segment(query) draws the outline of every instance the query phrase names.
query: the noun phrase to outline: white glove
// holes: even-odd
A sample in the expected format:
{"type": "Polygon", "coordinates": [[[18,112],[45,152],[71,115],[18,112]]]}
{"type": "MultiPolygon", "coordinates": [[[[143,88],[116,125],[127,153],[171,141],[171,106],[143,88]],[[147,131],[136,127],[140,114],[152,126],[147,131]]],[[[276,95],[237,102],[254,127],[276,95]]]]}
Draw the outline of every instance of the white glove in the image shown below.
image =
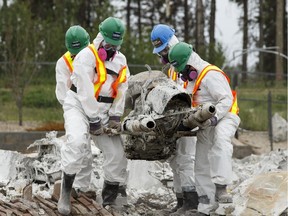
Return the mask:
{"type": "Polygon", "coordinates": [[[195,120],[195,124],[201,129],[205,129],[211,126],[216,126],[218,121],[217,122],[217,117],[215,116],[210,117],[212,118],[205,120],[207,121],[201,122],[199,122],[195,120]]]}
{"type": "Polygon", "coordinates": [[[118,116],[110,116],[108,123],[108,128],[115,129],[116,129],[117,132],[120,132],[121,130],[121,124],[120,117],[118,116]]]}

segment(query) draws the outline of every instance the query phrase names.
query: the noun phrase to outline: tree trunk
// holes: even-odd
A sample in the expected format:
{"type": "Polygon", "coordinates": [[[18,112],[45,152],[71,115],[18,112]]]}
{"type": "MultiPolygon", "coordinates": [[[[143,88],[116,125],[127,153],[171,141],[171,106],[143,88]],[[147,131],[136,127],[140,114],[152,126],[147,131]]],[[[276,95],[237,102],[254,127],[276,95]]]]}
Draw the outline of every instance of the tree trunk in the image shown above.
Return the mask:
{"type": "Polygon", "coordinates": [[[203,55],[204,41],[204,9],[202,0],[197,0],[196,13],[196,48],[197,52],[203,55]]]}
{"type": "Polygon", "coordinates": [[[17,97],[16,101],[16,105],[18,109],[18,122],[19,126],[22,126],[23,124],[23,101],[24,93],[22,93],[18,92],[18,95],[15,97],[17,97]]]}
{"type": "MultiPolygon", "coordinates": [[[[264,44],[263,25],[264,25],[263,18],[263,0],[259,0],[259,48],[263,48],[264,44]]],[[[259,52],[259,70],[260,72],[264,72],[264,63],[263,52],[259,52]]]]}
{"type": "MultiPolygon", "coordinates": [[[[283,53],[284,51],[284,31],[283,24],[284,16],[283,18],[284,12],[284,1],[282,0],[277,0],[276,4],[277,4],[276,23],[276,45],[278,48],[278,52],[283,53]]],[[[283,79],[284,69],[284,58],[279,55],[277,55],[276,58],[276,69],[275,67],[276,73],[276,80],[279,81],[283,79]]]]}
{"type": "Polygon", "coordinates": [[[130,22],[131,8],[131,0],[127,0],[126,16],[126,26],[128,34],[130,34],[130,30],[131,26],[130,22]]]}
{"type": "Polygon", "coordinates": [[[7,0],[3,0],[3,6],[2,6],[4,9],[7,8],[7,0]]]}
{"type": "Polygon", "coordinates": [[[189,9],[188,4],[188,0],[184,0],[184,41],[187,41],[188,43],[189,39],[189,29],[190,31],[189,24],[189,20],[192,19],[188,17],[189,15],[188,11],[189,9]]]}
{"type": "Polygon", "coordinates": [[[165,18],[166,22],[168,22],[169,24],[171,12],[170,0],[165,0],[166,7],[165,10],[166,8],[165,13],[165,18]]]}
{"type": "Polygon", "coordinates": [[[209,58],[208,58],[210,62],[214,62],[215,60],[215,30],[216,8],[216,4],[215,0],[211,0],[210,12],[209,25],[209,58]]]}
{"type": "Polygon", "coordinates": [[[246,53],[248,46],[248,0],[243,0],[243,9],[244,13],[243,20],[243,45],[242,50],[243,48],[244,54],[242,56],[242,80],[244,83],[247,79],[247,53],[246,53]]]}
{"type": "Polygon", "coordinates": [[[138,9],[137,7],[138,15],[138,29],[139,37],[139,41],[142,41],[142,32],[141,17],[141,0],[139,0],[137,1],[138,9]]]}

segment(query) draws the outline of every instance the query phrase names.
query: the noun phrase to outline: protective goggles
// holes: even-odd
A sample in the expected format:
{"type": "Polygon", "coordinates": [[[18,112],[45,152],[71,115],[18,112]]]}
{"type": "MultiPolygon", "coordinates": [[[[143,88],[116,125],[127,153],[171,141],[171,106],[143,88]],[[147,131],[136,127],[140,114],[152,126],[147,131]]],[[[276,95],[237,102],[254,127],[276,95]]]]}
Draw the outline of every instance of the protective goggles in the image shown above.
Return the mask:
{"type": "Polygon", "coordinates": [[[109,44],[110,43],[105,42],[105,40],[103,40],[102,45],[105,50],[108,50],[106,51],[113,49],[111,50],[116,51],[120,50],[121,46],[119,44],[118,46],[109,44]]]}
{"type": "Polygon", "coordinates": [[[162,56],[167,56],[170,48],[170,46],[166,46],[163,50],[157,53],[157,55],[161,57],[162,56]]]}

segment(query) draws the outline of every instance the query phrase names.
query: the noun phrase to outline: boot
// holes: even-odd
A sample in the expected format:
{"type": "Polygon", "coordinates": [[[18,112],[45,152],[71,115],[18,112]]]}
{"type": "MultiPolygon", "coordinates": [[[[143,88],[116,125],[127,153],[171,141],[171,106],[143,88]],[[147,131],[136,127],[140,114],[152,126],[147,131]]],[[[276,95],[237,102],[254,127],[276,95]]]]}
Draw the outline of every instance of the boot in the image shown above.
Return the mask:
{"type": "Polygon", "coordinates": [[[118,191],[118,195],[116,199],[116,204],[120,206],[127,206],[128,204],[126,189],[126,185],[120,185],[118,191]]]}
{"type": "Polygon", "coordinates": [[[176,193],[176,195],[177,203],[175,207],[170,210],[170,213],[176,212],[177,210],[183,206],[183,194],[181,193],[176,193]]]}
{"type": "Polygon", "coordinates": [[[216,188],[215,199],[216,202],[221,203],[231,203],[233,202],[232,195],[228,194],[227,191],[227,185],[225,185],[215,184],[216,188]]]}
{"type": "Polygon", "coordinates": [[[63,174],[60,197],[58,201],[58,212],[63,215],[69,215],[71,211],[71,204],[70,199],[72,188],[72,187],[75,177],[76,174],[68,175],[70,174],[63,173],[63,174]]]}
{"type": "Polygon", "coordinates": [[[171,214],[171,216],[179,216],[184,215],[186,211],[193,210],[197,210],[199,201],[198,200],[198,195],[196,191],[192,191],[188,192],[184,191],[183,194],[183,203],[182,207],[177,210],[176,212],[171,214]]]}
{"type": "Polygon", "coordinates": [[[118,182],[112,182],[114,183],[105,180],[104,183],[102,191],[102,196],[103,204],[102,202],[103,207],[110,205],[110,206],[115,204],[115,200],[116,200],[118,194],[119,184],[118,182]]]}

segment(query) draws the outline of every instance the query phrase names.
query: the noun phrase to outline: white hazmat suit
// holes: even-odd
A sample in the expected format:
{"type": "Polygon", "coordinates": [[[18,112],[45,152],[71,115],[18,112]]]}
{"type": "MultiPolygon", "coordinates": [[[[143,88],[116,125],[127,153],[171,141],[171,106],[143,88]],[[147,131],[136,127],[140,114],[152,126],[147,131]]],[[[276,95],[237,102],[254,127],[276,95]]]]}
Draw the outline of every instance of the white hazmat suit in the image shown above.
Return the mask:
{"type": "MultiPolygon", "coordinates": [[[[168,161],[172,170],[173,174],[173,184],[176,194],[180,194],[184,191],[190,191],[195,190],[195,178],[194,173],[195,153],[196,137],[180,137],[176,142],[176,150],[175,155],[172,156],[168,161]]],[[[168,73],[168,77],[172,80],[179,86],[183,88],[189,94],[191,94],[193,86],[190,81],[185,83],[180,77],[180,73],[175,72],[174,68],[171,64],[168,73]]],[[[174,34],[169,41],[168,46],[170,47],[178,43],[179,41],[177,37],[174,34]]]]}
{"type": "MultiPolygon", "coordinates": [[[[55,91],[56,97],[60,104],[63,105],[68,90],[70,89],[72,82],[70,78],[72,74],[71,68],[71,65],[64,60],[64,56],[60,56],[62,57],[57,60],[55,71],[56,69],[56,87],[55,91]]],[[[79,190],[84,191],[88,190],[90,183],[91,179],[92,167],[92,158],[90,157],[87,162],[87,166],[86,166],[79,171],[76,176],[74,181],[73,186],[76,189],[81,189],[79,190]]]]}
{"type": "Polygon", "coordinates": [[[56,97],[60,104],[63,105],[65,97],[67,92],[70,88],[72,83],[70,79],[72,72],[70,72],[69,67],[66,63],[63,56],[57,60],[55,71],[56,71],[55,77],[56,75],[56,87],[55,91],[56,97]]]}
{"type": "MultiPolygon", "coordinates": [[[[195,176],[199,200],[198,211],[207,215],[214,208],[215,200],[215,193],[216,189],[215,184],[224,185],[231,184],[232,172],[232,159],[233,147],[231,142],[240,123],[240,119],[237,114],[230,111],[233,104],[233,97],[231,89],[225,75],[218,71],[212,69],[205,75],[193,97],[193,103],[198,104],[204,104],[210,102],[216,106],[217,125],[206,128],[197,132],[197,136],[195,170],[195,176]]],[[[200,58],[198,54],[193,51],[186,65],[192,65],[198,72],[198,78],[200,77],[206,67],[210,64],[200,58]]]]}
{"type": "MultiPolygon", "coordinates": [[[[114,116],[122,116],[124,111],[125,93],[128,87],[127,81],[122,83],[118,86],[117,95],[112,103],[98,102],[94,95],[94,84],[97,80],[97,75],[95,71],[96,65],[95,57],[92,51],[87,47],[78,53],[73,63],[74,70],[71,78],[73,85],[77,88],[77,92],[70,90],[67,93],[63,106],[64,111],[65,127],[67,139],[67,144],[62,147],[61,154],[61,159],[62,169],[65,173],[70,174],[78,173],[81,169],[90,168],[92,163],[92,158],[90,142],[89,125],[89,119],[100,118],[103,125],[107,127],[109,117],[114,116]]],[[[119,135],[113,136],[104,135],[92,136],[92,138],[99,149],[103,152],[104,160],[103,168],[104,174],[104,181],[124,183],[127,177],[127,170],[126,172],[127,163],[121,139],[119,135]]],[[[108,74],[106,80],[102,85],[99,95],[105,97],[111,97],[113,90],[111,85],[115,80],[120,70],[123,66],[127,66],[126,57],[121,52],[117,51],[113,58],[105,62],[106,69],[115,72],[115,75],[108,74]]],[[[104,39],[99,32],[97,36],[94,40],[93,43],[97,51],[100,44],[104,39]]],[[[126,81],[130,75],[128,67],[127,68],[126,81]]]]}

